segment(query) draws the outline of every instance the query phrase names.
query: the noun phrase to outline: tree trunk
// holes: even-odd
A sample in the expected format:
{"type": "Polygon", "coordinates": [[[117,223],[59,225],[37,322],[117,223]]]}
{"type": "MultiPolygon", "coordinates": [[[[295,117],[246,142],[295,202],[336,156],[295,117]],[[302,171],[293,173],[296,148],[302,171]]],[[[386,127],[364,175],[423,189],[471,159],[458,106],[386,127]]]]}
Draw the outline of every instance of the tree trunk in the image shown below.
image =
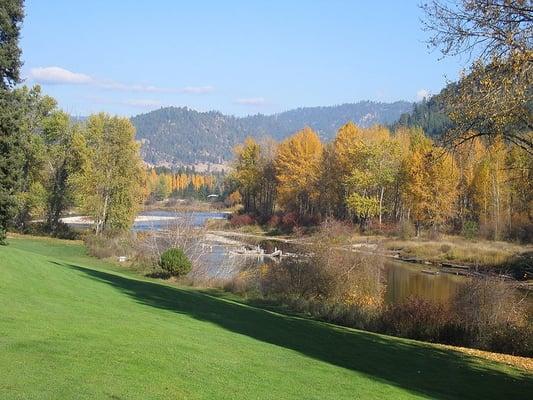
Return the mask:
{"type": "Polygon", "coordinates": [[[384,194],[384,187],[381,187],[381,190],[379,204],[379,225],[381,229],[382,223],[382,206],[384,194]]]}

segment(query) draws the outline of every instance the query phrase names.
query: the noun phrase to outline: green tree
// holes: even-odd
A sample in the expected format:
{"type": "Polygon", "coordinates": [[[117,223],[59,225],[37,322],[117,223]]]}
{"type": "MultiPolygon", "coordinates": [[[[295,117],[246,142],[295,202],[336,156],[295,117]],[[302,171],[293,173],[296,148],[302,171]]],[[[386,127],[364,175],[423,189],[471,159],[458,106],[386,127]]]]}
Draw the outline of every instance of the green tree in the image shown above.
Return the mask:
{"type": "Polygon", "coordinates": [[[47,154],[43,127],[46,120],[56,109],[56,101],[52,98],[42,94],[39,86],[29,88],[25,86],[13,91],[20,112],[18,140],[19,141],[22,158],[20,185],[16,194],[17,202],[17,211],[14,219],[14,223],[17,229],[24,231],[32,218],[43,216],[46,206],[46,182],[48,178],[47,169],[50,159],[47,154]]]}
{"type": "Polygon", "coordinates": [[[46,179],[45,183],[46,193],[46,218],[47,226],[52,234],[56,234],[60,225],[60,219],[64,211],[73,204],[73,199],[72,186],[69,181],[69,177],[80,167],[80,161],[73,150],[73,146],[72,139],[75,131],[79,130],[80,127],[72,123],[69,115],[61,111],[55,111],[43,122],[43,137],[46,153],[46,179]]]}
{"type": "Polygon", "coordinates": [[[236,159],[234,163],[234,170],[230,177],[230,181],[237,187],[242,197],[242,202],[245,212],[257,214],[260,217],[265,220],[271,216],[274,210],[274,206],[276,190],[276,180],[274,164],[274,159],[276,151],[276,143],[271,140],[266,139],[261,143],[257,143],[253,138],[247,138],[243,144],[235,148],[236,159]]]}
{"type": "Polygon", "coordinates": [[[0,191],[0,243],[5,243],[5,233],[15,210],[16,202],[15,192],[19,189],[22,163],[22,153],[18,136],[20,119],[20,112],[17,108],[16,99],[11,89],[20,80],[19,71],[21,64],[20,57],[21,51],[18,44],[21,24],[24,16],[22,0],[3,0],[0,4],[0,139],[0,191]]]}
{"type": "Polygon", "coordinates": [[[80,161],[80,169],[72,176],[72,181],[75,185],[78,202],[84,212],[88,213],[94,219],[96,235],[108,230],[125,230],[131,227],[139,206],[142,201],[142,161],[139,154],[139,146],[134,139],[135,130],[128,118],[113,117],[103,113],[90,116],[82,133],[76,132],[73,138],[73,146],[80,161]]]}

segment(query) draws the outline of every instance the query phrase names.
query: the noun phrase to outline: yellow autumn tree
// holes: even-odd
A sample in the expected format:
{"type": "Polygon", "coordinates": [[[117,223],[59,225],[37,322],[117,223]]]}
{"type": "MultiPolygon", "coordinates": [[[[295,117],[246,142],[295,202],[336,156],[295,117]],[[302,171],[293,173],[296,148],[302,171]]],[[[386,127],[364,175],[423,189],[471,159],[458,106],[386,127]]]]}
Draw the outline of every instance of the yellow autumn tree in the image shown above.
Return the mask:
{"type": "Polygon", "coordinates": [[[475,170],[472,185],[473,196],[477,217],[484,230],[490,232],[493,239],[500,239],[503,233],[510,223],[510,192],[508,182],[508,167],[506,162],[507,154],[507,148],[501,139],[496,139],[487,149],[486,154],[478,164],[475,170]]]}
{"type": "Polygon", "coordinates": [[[468,222],[475,222],[478,218],[474,196],[475,191],[473,186],[476,170],[480,165],[486,156],[486,148],[480,137],[464,143],[455,148],[455,158],[459,172],[459,180],[457,206],[457,216],[460,227],[462,227],[468,222]]]}
{"type": "Polygon", "coordinates": [[[458,192],[458,170],[451,154],[445,150],[434,145],[431,140],[420,133],[412,137],[411,150],[403,165],[405,177],[404,200],[409,208],[411,217],[414,221],[419,235],[421,226],[426,226],[436,230],[452,216],[455,210],[455,205],[458,192]]]}
{"type": "Polygon", "coordinates": [[[312,214],[317,200],[319,196],[319,191],[316,185],[320,174],[319,168],[322,157],[323,147],[317,134],[311,129],[306,127],[284,141],[279,145],[275,162],[276,177],[278,182],[278,197],[280,205],[285,208],[296,212],[301,216],[312,214]]]}

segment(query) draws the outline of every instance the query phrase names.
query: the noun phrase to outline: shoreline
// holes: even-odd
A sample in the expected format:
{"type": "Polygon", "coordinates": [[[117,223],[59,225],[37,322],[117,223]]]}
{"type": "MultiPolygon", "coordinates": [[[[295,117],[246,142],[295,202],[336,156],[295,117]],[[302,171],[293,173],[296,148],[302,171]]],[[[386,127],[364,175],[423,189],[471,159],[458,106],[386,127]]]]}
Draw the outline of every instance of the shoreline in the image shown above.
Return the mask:
{"type": "MultiPolygon", "coordinates": [[[[428,271],[421,269],[420,272],[431,274],[443,274],[458,275],[467,277],[484,276],[496,276],[501,277],[517,285],[520,289],[533,290],[533,279],[520,280],[500,270],[501,267],[495,266],[469,263],[461,260],[439,260],[402,254],[401,250],[392,250],[386,248],[386,244],[397,240],[394,238],[388,239],[372,237],[360,237],[364,242],[351,243],[337,246],[338,250],[349,251],[364,254],[384,257],[393,261],[434,269],[428,271]]],[[[224,237],[248,238],[249,239],[270,241],[288,244],[303,245],[307,245],[312,244],[307,240],[312,238],[312,235],[308,235],[301,238],[286,236],[282,237],[268,236],[266,234],[252,233],[246,233],[237,231],[225,230],[209,230],[208,233],[224,237]]],[[[525,250],[524,253],[529,252],[529,246],[523,246],[525,250]]],[[[418,241],[413,240],[406,242],[419,243],[418,241]]]]}

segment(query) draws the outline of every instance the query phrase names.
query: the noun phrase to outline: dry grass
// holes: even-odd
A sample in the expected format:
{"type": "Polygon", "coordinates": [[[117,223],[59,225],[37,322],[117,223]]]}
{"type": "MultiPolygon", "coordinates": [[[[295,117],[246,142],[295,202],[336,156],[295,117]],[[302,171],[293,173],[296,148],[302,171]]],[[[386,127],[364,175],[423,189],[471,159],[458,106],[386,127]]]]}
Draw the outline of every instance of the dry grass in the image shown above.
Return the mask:
{"type": "Polygon", "coordinates": [[[533,246],[527,246],[506,242],[482,241],[469,241],[459,237],[454,237],[448,236],[439,241],[425,240],[386,240],[382,242],[381,247],[387,250],[394,250],[399,251],[402,256],[419,258],[431,261],[448,261],[468,264],[480,266],[505,266],[511,264],[515,257],[523,253],[533,251],[533,246]]]}

